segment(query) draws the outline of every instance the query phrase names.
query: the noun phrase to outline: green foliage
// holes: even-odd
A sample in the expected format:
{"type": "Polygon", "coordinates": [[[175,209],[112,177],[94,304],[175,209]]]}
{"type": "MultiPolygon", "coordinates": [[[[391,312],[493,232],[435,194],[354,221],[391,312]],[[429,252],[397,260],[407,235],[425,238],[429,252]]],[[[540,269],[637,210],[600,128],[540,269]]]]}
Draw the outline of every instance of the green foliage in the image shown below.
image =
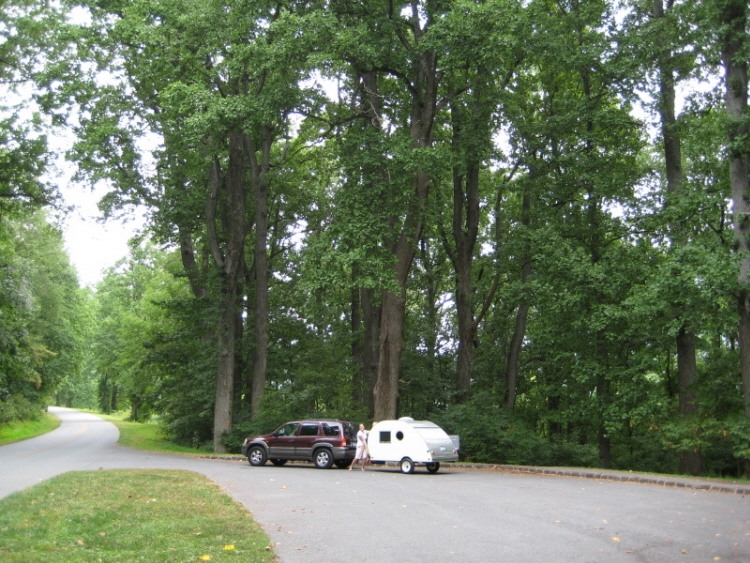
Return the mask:
{"type": "Polygon", "coordinates": [[[40,410],[50,403],[67,380],[78,377],[81,372],[85,341],[88,328],[85,322],[86,296],[79,288],[76,276],[63,249],[60,231],[47,223],[47,216],[41,211],[14,219],[0,218],[0,350],[0,423],[37,417],[40,410]]]}
{"type": "Polygon", "coordinates": [[[173,441],[199,448],[212,441],[223,264],[232,210],[223,197],[229,184],[228,132],[243,134],[247,241],[256,233],[255,194],[268,188],[267,245],[269,297],[267,378],[260,413],[249,414],[258,344],[264,335],[255,333],[256,259],[248,246],[238,293],[232,428],[224,443],[235,451],[246,435],[269,431],[289,419],[320,416],[365,420],[369,410],[359,391],[371,392],[361,346],[381,346],[381,340],[364,341],[362,294],[368,292],[376,320],[383,291],[404,292],[405,312],[399,380],[399,414],[434,420],[461,437],[464,459],[500,463],[594,466],[608,450],[613,468],[675,472],[680,453],[701,450],[708,474],[738,474],[750,456],[740,379],[735,296],[738,264],[731,224],[728,155],[746,141],[741,136],[728,148],[715,44],[724,31],[716,22],[716,3],[677,2],[661,17],[653,17],[654,2],[511,0],[416,2],[392,13],[380,2],[137,1],[84,3],[92,18],[85,25],[62,24],[58,13],[34,2],[21,2],[13,20],[21,34],[3,28],[1,78],[35,77],[42,108],[59,121],[74,107],[77,140],[69,156],[78,164],[78,178],[112,188],[100,205],[106,214],[117,214],[133,203],[149,206],[153,245],[134,243],[129,256],[108,273],[93,296],[78,292],[55,235],[25,213],[53,194],[39,179],[48,154],[36,124],[3,118],[0,131],[0,421],[33,414],[49,396],[75,406],[98,401],[105,411],[129,407],[132,420],[157,418],[173,441]],[[702,91],[688,96],[674,124],[681,138],[683,180],[679,194],[668,193],[662,140],[649,129],[659,110],[660,78],[699,81],[702,91]],[[695,415],[680,415],[675,337],[687,328],[696,339],[695,415]],[[472,172],[478,179],[477,243],[462,256],[453,236],[470,225],[461,212],[464,176],[472,172]],[[505,408],[507,361],[522,305],[528,309],[519,358],[514,411],[505,408]],[[457,281],[470,270],[470,285],[471,342],[458,342],[457,281]],[[455,388],[458,346],[474,347],[469,393],[455,388]],[[49,48],[48,65],[34,65],[35,42],[49,48]],[[393,250],[402,243],[413,260],[399,265],[393,250]],[[413,136],[430,119],[427,146],[413,136]],[[437,79],[426,91],[423,78],[432,71],[437,79]],[[257,146],[271,142],[265,163],[257,146]],[[471,270],[457,268],[458,257],[472,264],[471,270]]]}
{"type": "Polygon", "coordinates": [[[596,449],[591,445],[582,445],[573,441],[559,438],[548,440],[542,437],[536,432],[535,428],[521,417],[510,412],[497,405],[497,401],[489,394],[475,394],[468,403],[452,406],[434,419],[450,434],[460,435],[461,460],[474,462],[548,466],[560,465],[597,466],[596,449]]]}

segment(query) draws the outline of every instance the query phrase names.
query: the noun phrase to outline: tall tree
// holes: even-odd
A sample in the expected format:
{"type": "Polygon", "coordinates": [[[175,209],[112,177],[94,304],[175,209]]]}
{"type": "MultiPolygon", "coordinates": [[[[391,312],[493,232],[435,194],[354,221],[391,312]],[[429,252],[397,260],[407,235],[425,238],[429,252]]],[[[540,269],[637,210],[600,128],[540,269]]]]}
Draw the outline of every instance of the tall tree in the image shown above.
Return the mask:
{"type": "MultiPolygon", "coordinates": [[[[494,296],[495,284],[482,303],[475,303],[473,280],[473,267],[480,224],[480,175],[490,167],[493,140],[504,112],[502,107],[509,97],[508,86],[516,77],[516,73],[523,57],[522,45],[529,28],[519,3],[494,1],[478,5],[468,5],[465,10],[456,10],[441,21],[434,34],[442,35],[447,53],[440,69],[446,74],[450,115],[448,125],[451,137],[453,205],[451,225],[452,245],[444,238],[455,272],[455,298],[458,329],[457,386],[459,400],[466,400],[470,386],[472,360],[478,327],[494,296]]],[[[488,214],[486,204],[483,215],[488,214]]]]}
{"type": "MultiPolygon", "coordinates": [[[[750,143],[747,138],[750,131],[748,108],[748,61],[750,57],[750,36],[748,29],[750,10],[744,0],[716,0],[718,31],[722,61],[725,73],[724,83],[727,118],[727,134],[729,169],[729,178],[732,196],[734,229],[740,255],[739,289],[737,295],[739,322],[740,368],[745,416],[750,419],[750,143]]],[[[745,473],[750,475],[750,461],[746,461],[745,473]]]]}

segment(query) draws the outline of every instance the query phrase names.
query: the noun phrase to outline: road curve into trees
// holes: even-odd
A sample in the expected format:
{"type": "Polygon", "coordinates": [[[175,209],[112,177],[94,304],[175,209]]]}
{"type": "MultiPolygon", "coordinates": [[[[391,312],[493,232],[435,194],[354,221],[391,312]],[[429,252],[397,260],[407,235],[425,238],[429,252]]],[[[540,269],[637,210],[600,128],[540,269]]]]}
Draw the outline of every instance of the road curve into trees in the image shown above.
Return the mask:
{"type": "Polygon", "coordinates": [[[0,498],[66,471],[126,468],[156,468],[192,470],[207,475],[252,513],[270,536],[282,563],[373,561],[540,562],[648,562],[715,561],[743,563],[750,561],[750,503],[744,495],[594,479],[453,469],[448,467],[433,475],[421,470],[407,476],[390,467],[365,471],[319,470],[310,465],[252,467],[247,463],[197,459],[186,456],[153,454],[117,446],[118,429],[95,416],[70,409],[50,408],[63,421],[61,427],[46,435],[0,448],[0,498]]]}

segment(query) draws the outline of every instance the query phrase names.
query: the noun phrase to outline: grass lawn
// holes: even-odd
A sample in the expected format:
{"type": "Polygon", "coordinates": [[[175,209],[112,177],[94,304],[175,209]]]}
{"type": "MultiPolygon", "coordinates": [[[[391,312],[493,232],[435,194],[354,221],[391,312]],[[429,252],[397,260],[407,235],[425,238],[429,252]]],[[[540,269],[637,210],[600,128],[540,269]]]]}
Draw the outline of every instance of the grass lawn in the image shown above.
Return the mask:
{"type": "Polygon", "coordinates": [[[167,440],[158,424],[133,422],[125,420],[128,416],[127,412],[116,413],[108,415],[93,411],[87,411],[115,424],[120,431],[119,444],[137,449],[157,452],[168,453],[207,454],[207,451],[178,445],[167,440]]]}
{"type": "Polygon", "coordinates": [[[59,427],[61,422],[59,418],[53,414],[45,412],[39,420],[35,421],[28,421],[14,422],[0,427],[0,445],[4,445],[41,435],[51,431],[59,427]]]}
{"type": "Polygon", "coordinates": [[[277,562],[269,539],[245,509],[204,476],[186,471],[150,470],[116,470],[67,473],[0,500],[0,561],[18,563],[64,563],[189,562],[193,561],[236,562],[277,562]]]}

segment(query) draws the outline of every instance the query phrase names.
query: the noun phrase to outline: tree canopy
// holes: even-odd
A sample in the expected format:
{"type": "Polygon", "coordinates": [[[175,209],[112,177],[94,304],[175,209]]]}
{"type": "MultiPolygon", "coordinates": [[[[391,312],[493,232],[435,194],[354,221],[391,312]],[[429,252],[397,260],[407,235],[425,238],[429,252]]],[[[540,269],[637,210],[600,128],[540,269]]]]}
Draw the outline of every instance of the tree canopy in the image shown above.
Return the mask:
{"type": "Polygon", "coordinates": [[[148,230],[79,308],[69,281],[43,275],[60,258],[22,227],[35,212],[22,211],[3,227],[0,250],[8,263],[0,297],[19,325],[2,323],[5,350],[24,340],[25,356],[4,355],[19,373],[15,380],[90,401],[95,386],[101,409],[129,408],[135,421],[157,414],[174,440],[219,451],[236,450],[243,437],[293,418],[317,415],[369,420],[407,416],[432,419],[460,437],[465,459],[509,463],[574,464],[696,474],[750,473],[750,300],[748,296],[748,109],[749,11],[742,0],[563,0],[474,0],[354,1],[170,0],[61,2],[57,11],[29,0],[15,11],[4,7],[2,77],[33,81],[41,119],[22,124],[8,116],[1,129],[0,210],[49,205],[51,193],[41,180],[47,152],[42,138],[28,128],[43,121],[69,126],[77,138],[68,156],[82,185],[108,186],[101,208],[114,215],[135,204],[148,209],[148,230]],[[33,284],[38,315],[23,292],[25,279],[33,284]],[[32,255],[38,271],[25,273],[19,257],[32,255]],[[34,22],[37,36],[20,33],[34,22]],[[69,321],[71,333],[52,327],[69,321]]]}

